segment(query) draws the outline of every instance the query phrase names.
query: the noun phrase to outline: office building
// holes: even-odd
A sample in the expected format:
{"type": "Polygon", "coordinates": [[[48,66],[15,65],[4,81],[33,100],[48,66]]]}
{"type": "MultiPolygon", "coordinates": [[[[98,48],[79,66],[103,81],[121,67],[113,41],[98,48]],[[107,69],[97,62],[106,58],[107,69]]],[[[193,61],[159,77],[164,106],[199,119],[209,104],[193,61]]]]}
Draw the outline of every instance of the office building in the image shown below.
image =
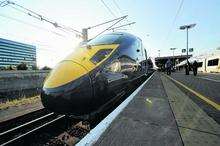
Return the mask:
{"type": "Polygon", "coordinates": [[[13,41],[0,38],[0,67],[16,66],[21,63],[25,63],[30,67],[36,66],[36,47],[32,45],[22,43],[13,41]]]}

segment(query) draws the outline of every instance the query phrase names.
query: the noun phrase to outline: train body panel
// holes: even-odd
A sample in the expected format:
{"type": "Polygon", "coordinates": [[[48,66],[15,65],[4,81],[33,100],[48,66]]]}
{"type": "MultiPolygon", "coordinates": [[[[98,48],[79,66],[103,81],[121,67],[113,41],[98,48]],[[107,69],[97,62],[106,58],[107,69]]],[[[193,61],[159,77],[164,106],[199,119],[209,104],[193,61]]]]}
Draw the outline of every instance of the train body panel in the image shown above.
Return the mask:
{"type": "Polygon", "coordinates": [[[77,50],[77,53],[72,53],[53,70],[47,79],[46,79],[41,96],[43,105],[47,108],[55,112],[72,115],[77,117],[84,118],[95,113],[101,112],[105,108],[118,99],[126,92],[131,82],[147,73],[146,51],[143,46],[141,40],[135,36],[125,33],[112,33],[110,34],[106,34],[94,39],[87,43],[87,46],[81,47],[77,50]],[[67,62],[72,61],[75,66],[70,67],[70,62],[67,66],[71,69],[66,69],[62,66],[62,62],[67,62]],[[59,71],[59,68],[64,71],[59,71]],[[55,81],[57,77],[58,81],[55,81]],[[64,78],[62,82],[62,77],[64,78]]]}
{"type": "Polygon", "coordinates": [[[220,72],[220,55],[211,55],[213,56],[208,56],[202,59],[197,60],[198,64],[198,71],[211,73],[212,72],[220,72]]]}
{"type": "Polygon", "coordinates": [[[206,72],[220,72],[220,55],[216,56],[218,55],[214,56],[213,56],[206,59],[206,72]]]}
{"type": "MultiPolygon", "coordinates": [[[[207,54],[203,54],[199,56],[194,56],[190,58],[189,57],[189,61],[192,65],[195,60],[196,60],[198,64],[198,70],[199,72],[216,73],[220,73],[220,53],[218,52],[214,52],[216,53],[207,54]]],[[[186,64],[186,60],[183,61],[176,65],[178,67],[184,66],[186,64]]]]}

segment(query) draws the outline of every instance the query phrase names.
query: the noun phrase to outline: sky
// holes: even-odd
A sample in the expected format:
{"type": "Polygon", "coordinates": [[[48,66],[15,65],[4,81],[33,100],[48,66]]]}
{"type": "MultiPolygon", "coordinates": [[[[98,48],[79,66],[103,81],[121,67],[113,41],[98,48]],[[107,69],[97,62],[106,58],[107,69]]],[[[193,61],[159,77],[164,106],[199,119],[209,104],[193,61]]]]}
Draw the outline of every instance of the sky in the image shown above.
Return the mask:
{"type": "MultiPolygon", "coordinates": [[[[112,10],[110,11],[105,7],[101,0],[28,0],[11,0],[18,4],[30,9],[44,16],[64,25],[80,31],[84,28],[98,24],[124,15],[128,15],[128,18],[119,24],[125,24],[131,22],[136,22],[136,24],[122,28],[127,30],[118,30],[131,33],[141,38],[149,56],[154,57],[159,56],[159,49],[160,51],[160,56],[169,56],[173,53],[169,48],[177,48],[174,53],[177,55],[182,55],[181,50],[186,48],[186,32],[182,30],[179,30],[179,26],[187,24],[196,23],[196,26],[189,31],[189,47],[194,49],[193,55],[197,55],[212,52],[218,47],[220,46],[220,16],[219,14],[220,0],[137,0],[103,0],[106,5],[112,10]]],[[[39,67],[46,66],[52,67],[64,58],[70,53],[75,50],[81,39],[77,37],[74,33],[67,33],[57,29],[50,24],[31,17],[9,6],[0,7],[0,37],[34,45],[37,47],[37,63],[39,67]]],[[[89,30],[89,38],[92,38],[111,24],[89,30]]]]}

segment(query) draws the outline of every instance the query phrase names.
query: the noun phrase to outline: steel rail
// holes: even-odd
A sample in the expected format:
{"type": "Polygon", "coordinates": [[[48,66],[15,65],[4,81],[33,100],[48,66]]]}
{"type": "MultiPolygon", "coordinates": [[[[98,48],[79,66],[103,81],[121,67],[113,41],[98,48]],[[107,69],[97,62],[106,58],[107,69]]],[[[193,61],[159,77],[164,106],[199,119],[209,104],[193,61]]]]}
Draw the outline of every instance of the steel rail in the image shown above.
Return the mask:
{"type": "Polygon", "coordinates": [[[66,116],[64,115],[62,115],[60,116],[55,119],[53,119],[53,120],[48,122],[44,124],[29,131],[21,135],[19,135],[19,136],[12,139],[0,145],[3,146],[4,146],[13,142],[25,136],[38,130],[56,121],[66,116]]]}
{"type": "Polygon", "coordinates": [[[39,118],[33,120],[21,125],[8,130],[1,133],[0,132],[0,136],[2,136],[8,133],[16,130],[23,127],[31,124],[35,122],[45,118],[54,114],[53,112],[51,113],[50,113],[39,118]]]}

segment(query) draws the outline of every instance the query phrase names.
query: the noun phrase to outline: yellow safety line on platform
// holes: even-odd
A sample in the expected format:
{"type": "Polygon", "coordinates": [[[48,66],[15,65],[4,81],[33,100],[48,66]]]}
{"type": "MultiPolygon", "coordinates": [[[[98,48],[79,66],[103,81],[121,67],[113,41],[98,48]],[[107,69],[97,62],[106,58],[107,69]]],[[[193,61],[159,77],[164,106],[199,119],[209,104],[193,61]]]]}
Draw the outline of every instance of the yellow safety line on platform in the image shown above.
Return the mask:
{"type": "Polygon", "coordinates": [[[215,109],[220,110],[220,105],[216,103],[211,100],[210,99],[212,98],[206,97],[203,95],[202,95],[199,93],[191,89],[182,83],[174,79],[169,76],[166,75],[167,77],[177,83],[183,87],[197,96],[209,104],[215,108],[215,109]]]}

